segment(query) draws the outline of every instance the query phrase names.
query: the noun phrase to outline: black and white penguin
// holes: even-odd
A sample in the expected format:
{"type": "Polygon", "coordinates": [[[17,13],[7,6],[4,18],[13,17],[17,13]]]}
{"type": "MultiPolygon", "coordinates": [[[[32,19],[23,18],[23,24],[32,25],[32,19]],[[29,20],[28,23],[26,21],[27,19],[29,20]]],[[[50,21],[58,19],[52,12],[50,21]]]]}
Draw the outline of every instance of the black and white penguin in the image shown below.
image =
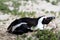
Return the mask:
{"type": "Polygon", "coordinates": [[[35,31],[31,29],[32,26],[36,28],[36,31],[39,27],[40,30],[43,30],[43,25],[46,24],[46,25],[50,23],[50,20],[51,22],[54,18],[55,20],[55,17],[50,17],[40,16],[42,17],[34,18],[27,18],[27,17],[14,20],[9,26],[7,29],[9,33],[20,35],[21,35],[28,32],[32,32],[35,31]]]}

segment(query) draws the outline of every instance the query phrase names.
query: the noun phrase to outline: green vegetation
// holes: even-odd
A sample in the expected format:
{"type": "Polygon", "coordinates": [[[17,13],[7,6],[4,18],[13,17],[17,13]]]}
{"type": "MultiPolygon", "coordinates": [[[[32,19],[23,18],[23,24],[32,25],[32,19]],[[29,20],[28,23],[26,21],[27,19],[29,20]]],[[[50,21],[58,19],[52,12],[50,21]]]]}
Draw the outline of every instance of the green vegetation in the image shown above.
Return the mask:
{"type": "Polygon", "coordinates": [[[45,10],[46,9],[42,9],[43,13],[45,10]]]}
{"type": "Polygon", "coordinates": [[[20,12],[15,11],[11,13],[14,15],[18,15],[22,17],[35,17],[35,12],[24,12],[22,11],[20,12]]]}
{"type": "Polygon", "coordinates": [[[9,8],[6,6],[8,5],[6,5],[2,2],[0,0],[0,11],[2,11],[4,13],[10,12],[9,8]]]}
{"type": "Polygon", "coordinates": [[[60,11],[59,14],[60,16],[60,11]]]}
{"type": "Polygon", "coordinates": [[[46,1],[51,3],[53,5],[57,5],[60,1],[60,0],[46,0],[46,1]]]}
{"type": "Polygon", "coordinates": [[[27,38],[27,40],[32,40],[32,37],[28,37],[30,38],[27,38]]]}
{"type": "Polygon", "coordinates": [[[38,36],[39,40],[58,40],[58,38],[57,38],[55,33],[52,32],[54,31],[46,30],[40,30],[42,31],[38,30],[36,36],[37,38],[38,36]]]}
{"type": "Polygon", "coordinates": [[[50,0],[45,0],[48,2],[50,2],[50,0]]]}
{"type": "Polygon", "coordinates": [[[58,2],[51,1],[53,2],[50,2],[54,5],[57,5],[58,2]]]}
{"type": "MultiPolygon", "coordinates": [[[[12,0],[10,1],[14,4],[11,5],[15,8],[12,10],[11,10],[7,7],[9,6],[3,3],[8,1],[6,0],[5,1],[3,0],[1,1],[0,2],[0,11],[4,13],[5,15],[5,13],[15,15],[19,15],[21,17],[35,17],[35,12],[27,12],[23,11],[25,12],[22,11],[18,12],[19,8],[19,6],[22,4],[18,1],[12,0]]],[[[24,0],[26,1],[28,0],[24,0]]]]}
{"type": "Polygon", "coordinates": [[[49,11],[44,12],[47,13],[49,13],[49,11]]]}
{"type": "Polygon", "coordinates": [[[50,13],[56,15],[56,12],[52,11],[50,11],[50,13]]]}
{"type": "Polygon", "coordinates": [[[57,33],[56,33],[58,40],[60,40],[60,31],[57,33]]]}

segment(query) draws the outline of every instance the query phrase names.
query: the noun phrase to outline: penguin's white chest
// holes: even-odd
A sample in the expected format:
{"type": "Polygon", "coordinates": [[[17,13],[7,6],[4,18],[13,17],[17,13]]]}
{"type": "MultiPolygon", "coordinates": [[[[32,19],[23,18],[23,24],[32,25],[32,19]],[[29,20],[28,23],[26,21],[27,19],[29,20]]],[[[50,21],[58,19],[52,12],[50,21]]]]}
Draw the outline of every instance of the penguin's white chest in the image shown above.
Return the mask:
{"type": "Polygon", "coordinates": [[[43,30],[43,26],[42,22],[44,17],[43,17],[39,19],[38,22],[38,23],[35,29],[38,29],[43,30]]]}
{"type": "Polygon", "coordinates": [[[38,24],[35,29],[38,29],[43,30],[43,24],[39,23],[38,24]]]}

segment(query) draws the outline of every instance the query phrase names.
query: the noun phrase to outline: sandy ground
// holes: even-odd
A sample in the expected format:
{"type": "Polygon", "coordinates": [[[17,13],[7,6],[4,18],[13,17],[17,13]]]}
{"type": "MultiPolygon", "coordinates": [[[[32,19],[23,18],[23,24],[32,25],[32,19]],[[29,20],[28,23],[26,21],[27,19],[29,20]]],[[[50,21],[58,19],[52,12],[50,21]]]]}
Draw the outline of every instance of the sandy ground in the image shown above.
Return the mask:
{"type": "Polygon", "coordinates": [[[7,15],[4,16],[3,14],[0,18],[1,18],[1,21],[0,21],[0,40],[14,40],[16,36],[15,35],[13,35],[6,32],[7,31],[7,28],[11,22],[13,21],[14,17],[9,15],[8,16],[7,15]],[[2,18],[5,18],[2,20],[2,18]],[[3,17],[1,18],[1,17],[3,17]],[[7,16],[7,17],[6,16],[7,16]]]}

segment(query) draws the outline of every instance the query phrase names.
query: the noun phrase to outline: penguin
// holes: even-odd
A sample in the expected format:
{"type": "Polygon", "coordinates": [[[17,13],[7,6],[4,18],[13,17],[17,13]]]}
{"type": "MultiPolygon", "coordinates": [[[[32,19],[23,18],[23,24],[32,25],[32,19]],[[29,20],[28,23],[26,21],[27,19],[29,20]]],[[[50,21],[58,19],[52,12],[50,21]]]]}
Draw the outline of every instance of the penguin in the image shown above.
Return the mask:
{"type": "Polygon", "coordinates": [[[36,28],[36,31],[38,29],[43,30],[43,25],[46,24],[47,25],[54,19],[56,18],[53,16],[48,17],[42,16],[41,16],[37,18],[32,18],[26,17],[14,20],[8,27],[7,30],[8,33],[16,34],[17,35],[21,35],[25,33],[31,32],[35,31],[31,29],[32,27],[32,26],[36,28]]]}

